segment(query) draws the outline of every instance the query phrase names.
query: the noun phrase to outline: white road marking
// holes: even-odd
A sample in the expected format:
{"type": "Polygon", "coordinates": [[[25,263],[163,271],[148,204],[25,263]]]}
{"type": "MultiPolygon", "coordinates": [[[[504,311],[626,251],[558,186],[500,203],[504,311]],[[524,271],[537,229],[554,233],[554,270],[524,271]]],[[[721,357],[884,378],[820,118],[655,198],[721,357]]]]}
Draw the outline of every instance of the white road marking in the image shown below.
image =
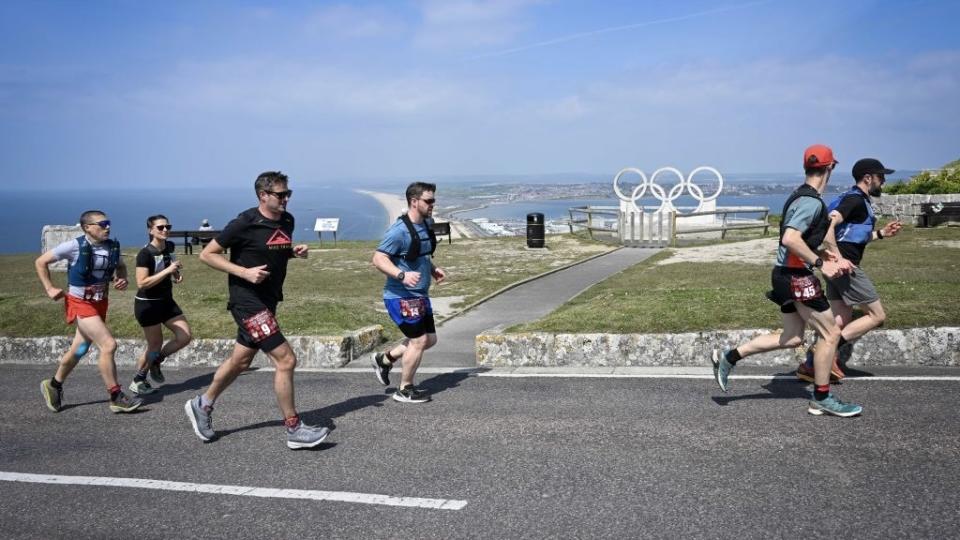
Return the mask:
{"type": "MultiPolygon", "coordinates": [[[[709,367],[697,367],[681,366],[674,368],[655,367],[609,368],[619,370],[631,370],[627,372],[588,372],[566,371],[567,368],[546,368],[542,371],[530,368],[464,368],[460,367],[440,368],[419,368],[417,374],[462,374],[479,377],[518,378],[599,378],[676,379],[693,379],[710,380],[714,378],[709,367]],[[563,371],[546,371],[559,369],[563,371]]],[[[925,375],[909,376],[856,376],[848,375],[842,380],[847,381],[901,381],[905,382],[928,381],[939,381],[960,382],[960,376],[929,376],[925,375]]],[[[297,372],[369,374],[372,368],[298,368],[297,372]]],[[[729,379],[780,380],[797,380],[793,374],[783,375],[731,375],[729,379]]],[[[270,373],[275,369],[271,367],[263,367],[256,370],[270,373]]],[[[771,366],[771,370],[784,369],[788,366],[771,366]]]]}
{"type": "Polygon", "coordinates": [[[159,490],[269,498],[300,499],[323,501],[332,501],[404,507],[413,507],[444,510],[460,510],[466,506],[467,500],[433,499],[410,497],[397,497],[385,495],[350,492],[267,488],[247,486],[204,484],[147,479],[52,475],[9,472],[0,471],[0,481],[51,484],[121,487],[159,490]]]}
{"type": "MultiPolygon", "coordinates": [[[[554,374],[548,373],[499,373],[490,372],[474,374],[481,377],[522,378],[530,377],[551,378],[641,378],[698,379],[713,380],[713,375],[679,374],[570,374],[558,373],[554,374]]],[[[960,376],[846,376],[842,381],[960,381],[960,376]]],[[[731,375],[728,379],[780,380],[799,380],[793,375],[731,375]]]]}

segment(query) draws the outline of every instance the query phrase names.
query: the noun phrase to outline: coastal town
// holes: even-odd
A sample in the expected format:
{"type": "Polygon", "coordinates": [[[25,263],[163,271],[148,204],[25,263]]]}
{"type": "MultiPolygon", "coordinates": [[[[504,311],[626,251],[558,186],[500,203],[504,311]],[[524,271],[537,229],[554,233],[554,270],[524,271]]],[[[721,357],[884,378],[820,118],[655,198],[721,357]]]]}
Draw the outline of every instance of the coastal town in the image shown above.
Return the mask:
{"type": "MultiPolygon", "coordinates": [[[[619,204],[611,182],[592,181],[571,183],[500,183],[452,184],[444,186],[442,202],[436,209],[437,221],[450,223],[451,238],[475,238],[525,235],[526,221],[523,216],[508,218],[475,215],[482,210],[496,206],[535,201],[572,201],[570,206],[581,206],[574,201],[588,201],[607,200],[612,208],[619,204]]],[[[746,181],[724,182],[723,195],[729,197],[766,197],[774,195],[788,195],[795,187],[794,183],[777,180],[767,181],[760,177],[746,181]]],[[[375,197],[391,217],[406,211],[406,204],[402,196],[370,191],[356,190],[362,193],[375,197]]],[[[560,234],[571,231],[569,216],[551,218],[547,216],[544,226],[546,234],[560,234]]],[[[701,182],[699,186],[705,194],[714,193],[719,185],[715,180],[701,182]]],[[[638,183],[625,180],[619,187],[626,194],[631,193],[638,183]]],[[[839,193],[843,191],[845,184],[827,187],[827,193],[839,193]]]]}

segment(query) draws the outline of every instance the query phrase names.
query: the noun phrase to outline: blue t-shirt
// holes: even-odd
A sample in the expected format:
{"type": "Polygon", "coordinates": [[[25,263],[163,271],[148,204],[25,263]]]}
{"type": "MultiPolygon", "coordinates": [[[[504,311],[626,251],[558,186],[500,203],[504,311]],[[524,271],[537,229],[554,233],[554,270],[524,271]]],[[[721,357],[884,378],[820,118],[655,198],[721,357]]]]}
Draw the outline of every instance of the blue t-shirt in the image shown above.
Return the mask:
{"type": "MultiPolygon", "coordinates": [[[[806,196],[801,196],[792,202],[790,206],[787,210],[783,218],[784,227],[797,230],[802,233],[806,231],[818,216],[821,209],[821,201],[812,197],[806,196]]],[[[788,253],[786,246],[780,245],[777,254],[776,266],[785,266],[788,253]]]]}
{"type": "Polygon", "coordinates": [[[407,262],[405,258],[411,245],[411,239],[407,227],[399,218],[387,230],[377,250],[389,256],[392,263],[405,272],[420,272],[421,277],[418,283],[413,287],[407,287],[399,280],[391,276],[387,277],[383,292],[383,298],[388,299],[418,297],[428,296],[428,292],[431,282],[431,272],[433,268],[430,255],[431,245],[427,228],[433,220],[425,220],[421,224],[413,223],[414,228],[419,237],[421,255],[413,262],[407,262]]]}

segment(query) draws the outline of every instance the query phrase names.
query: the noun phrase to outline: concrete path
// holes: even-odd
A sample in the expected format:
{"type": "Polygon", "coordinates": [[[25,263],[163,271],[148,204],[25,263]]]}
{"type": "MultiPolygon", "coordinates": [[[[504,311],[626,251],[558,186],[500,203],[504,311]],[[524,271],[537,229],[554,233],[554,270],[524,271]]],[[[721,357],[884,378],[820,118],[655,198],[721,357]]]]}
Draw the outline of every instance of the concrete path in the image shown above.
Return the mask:
{"type": "Polygon", "coordinates": [[[624,248],[516,287],[460,315],[446,321],[437,328],[438,344],[424,355],[423,367],[476,367],[475,336],[494,327],[506,327],[541,318],[589,287],[649,257],[659,250],[654,249],[624,248]]]}

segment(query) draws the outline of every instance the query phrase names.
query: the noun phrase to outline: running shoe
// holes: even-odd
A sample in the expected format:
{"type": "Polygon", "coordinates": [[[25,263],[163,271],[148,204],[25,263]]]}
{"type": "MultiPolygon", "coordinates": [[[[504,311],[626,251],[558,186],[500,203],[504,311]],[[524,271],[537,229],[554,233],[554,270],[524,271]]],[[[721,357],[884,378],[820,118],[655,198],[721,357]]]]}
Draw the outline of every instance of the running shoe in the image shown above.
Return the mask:
{"type": "Polygon", "coordinates": [[[52,379],[46,379],[41,382],[41,388],[47,408],[54,412],[59,412],[62,407],[62,402],[63,392],[62,387],[58,389],[52,386],[52,379]]]}
{"type": "Polygon", "coordinates": [[[325,427],[315,427],[306,425],[302,421],[293,429],[287,429],[287,444],[288,448],[292,449],[313,448],[320,444],[329,434],[329,429],[325,427]]]}
{"type": "Polygon", "coordinates": [[[730,373],[734,367],[726,358],[725,354],[721,353],[719,349],[714,349],[712,352],[712,359],[714,376],[717,383],[721,390],[725,392],[727,391],[728,378],[730,373]]]}
{"type": "Polygon", "coordinates": [[[372,361],[375,374],[378,380],[382,385],[387,386],[389,385],[389,374],[393,366],[391,363],[387,362],[384,353],[376,353],[374,356],[372,361]]]}
{"type": "MultiPolygon", "coordinates": [[[[810,383],[814,383],[813,352],[812,348],[807,350],[804,362],[799,365],[796,374],[797,378],[810,383]]],[[[839,365],[839,354],[834,356],[833,364],[831,368],[830,379],[830,383],[836,383],[841,381],[845,376],[839,365]]]]}
{"type": "Polygon", "coordinates": [[[862,410],[862,406],[850,403],[845,403],[830,393],[822,400],[818,400],[811,398],[808,405],[808,413],[816,416],[827,414],[843,417],[851,417],[861,414],[862,410]]]}
{"type": "Polygon", "coordinates": [[[129,397],[121,391],[116,398],[110,400],[110,410],[115,413],[130,413],[136,410],[143,404],[142,400],[137,397],[129,397]]]}
{"type": "Polygon", "coordinates": [[[399,402],[412,403],[422,403],[430,401],[431,399],[428,393],[422,390],[418,389],[413,385],[408,385],[403,388],[397,390],[393,395],[393,399],[399,402]]]}
{"type": "Polygon", "coordinates": [[[214,437],[215,433],[212,427],[212,417],[213,406],[205,408],[201,406],[201,398],[199,395],[194,398],[186,402],[184,408],[186,413],[195,433],[202,441],[207,442],[211,441],[214,437]]]}
{"type": "Polygon", "coordinates": [[[136,394],[141,395],[146,395],[154,393],[157,390],[151,386],[146,380],[138,381],[135,380],[130,384],[129,389],[136,394]]]}
{"type": "Polygon", "coordinates": [[[165,378],[161,370],[159,362],[155,362],[150,365],[149,369],[149,373],[151,377],[156,383],[161,384],[165,383],[165,378]]]}

